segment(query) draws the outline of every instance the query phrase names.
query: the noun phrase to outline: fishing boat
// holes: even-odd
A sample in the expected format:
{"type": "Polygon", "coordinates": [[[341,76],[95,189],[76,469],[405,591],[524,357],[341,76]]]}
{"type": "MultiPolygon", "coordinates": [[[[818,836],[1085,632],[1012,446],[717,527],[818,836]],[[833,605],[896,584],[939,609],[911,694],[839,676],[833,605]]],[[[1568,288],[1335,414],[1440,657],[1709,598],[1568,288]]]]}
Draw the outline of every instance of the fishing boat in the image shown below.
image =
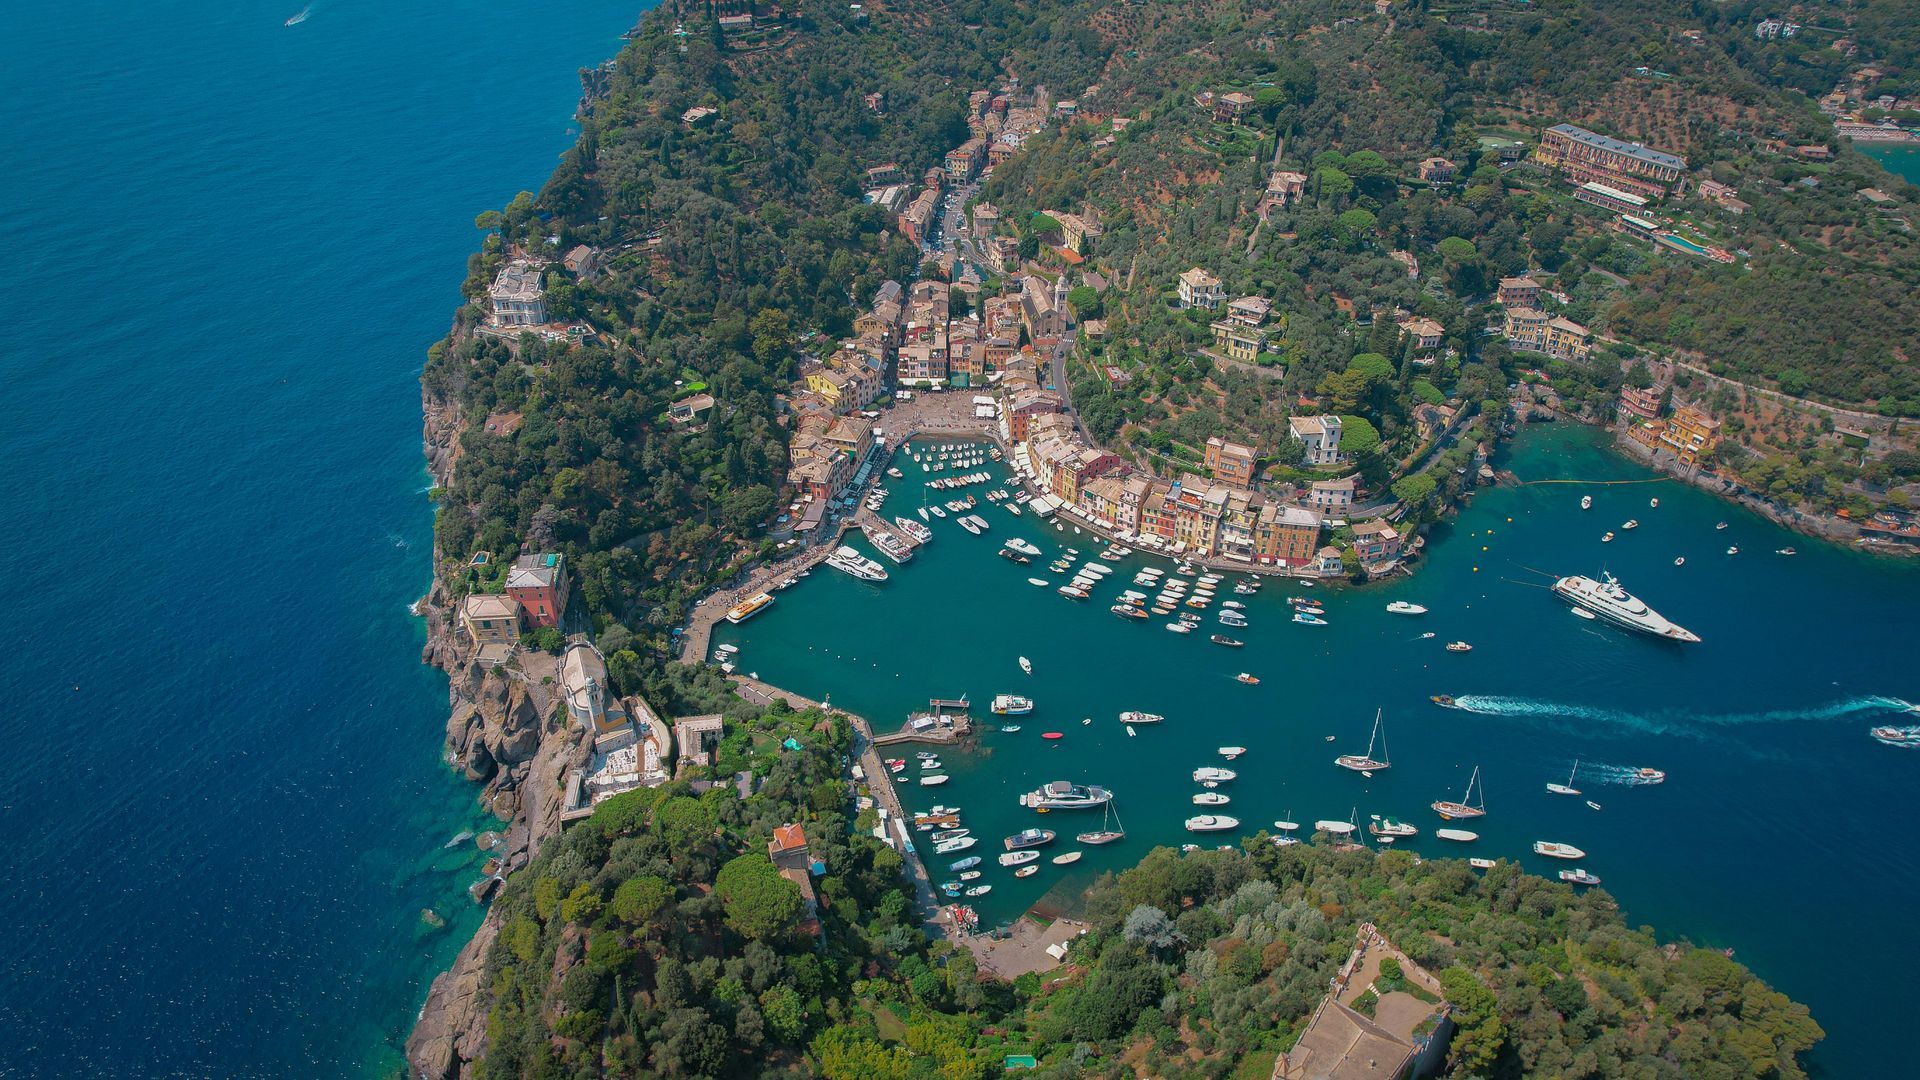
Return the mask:
{"type": "Polygon", "coordinates": [[[1329,625],[1325,619],[1302,612],[1297,612],[1292,617],[1292,621],[1299,624],[1315,626],[1324,626],[1329,625]]]}
{"type": "Polygon", "coordinates": [[[1036,587],[1046,587],[1051,585],[1051,582],[1045,579],[1035,578],[1028,578],[1028,583],[1036,587]]]}
{"type": "Polygon", "coordinates": [[[1390,817],[1372,815],[1367,828],[1370,835],[1383,838],[1401,838],[1417,835],[1418,831],[1417,827],[1390,817]]]}
{"type": "Polygon", "coordinates": [[[1482,788],[1480,800],[1475,801],[1474,792],[1479,783],[1480,767],[1475,766],[1466,789],[1459,801],[1437,801],[1431,804],[1431,808],[1445,820],[1455,820],[1468,819],[1484,816],[1484,793],[1482,788]]]}
{"type": "Polygon", "coordinates": [[[1212,642],[1219,645],[1235,648],[1241,647],[1245,644],[1237,639],[1220,634],[1216,634],[1211,637],[1212,642]]]}
{"type": "Polygon", "coordinates": [[[1018,657],[1018,663],[1024,673],[1031,675],[1033,670],[1032,664],[1028,658],[1023,655],[1018,657]]]}
{"type": "Polygon", "coordinates": [[[949,864],[950,871],[966,871],[981,865],[982,860],[981,856],[970,856],[949,864]]]}
{"type": "Polygon", "coordinates": [[[1232,801],[1230,797],[1218,792],[1208,791],[1194,794],[1191,799],[1193,805],[1210,806],[1225,805],[1232,801]]]}
{"type": "Polygon", "coordinates": [[[1436,830],[1435,834],[1438,838],[1455,842],[1472,842],[1478,840],[1478,834],[1470,831],[1445,828],[1436,830]]]}
{"type": "Polygon", "coordinates": [[[1196,815],[1185,820],[1184,827],[1191,832],[1204,832],[1225,831],[1238,828],[1240,823],[1237,818],[1219,815],[1196,815]]]}
{"type": "Polygon", "coordinates": [[[1216,783],[1229,782],[1237,778],[1237,773],[1229,769],[1208,766],[1195,769],[1191,775],[1194,782],[1201,783],[1216,783]]]}
{"type": "Polygon", "coordinates": [[[1582,497],[1580,505],[1583,510],[1590,510],[1594,501],[1591,496],[1587,495],[1582,497]]]}
{"type": "Polygon", "coordinates": [[[965,895],[972,897],[984,895],[990,892],[993,887],[989,884],[984,884],[968,887],[965,891],[965,895]]]}
{"type": "Polygon", "coordinates": [[[1579,766],[1579,760],[1576,759],[1566,784],[1552,783],[1546,784],[1546,790],[1550,793],[1569,796],[1578,796],[1583,793],[1573,786],[1579,766]]]}
{"type": "Polygon", "coordinates": [[[1085,785],[1064,781],[1052,781],[1035,790],[1020,796],[1020,805],[1035,809],[1089,809],[1104,805],[1112,799],[1112,795],[1107,789],[1094,785],[1085,785]]]}
{"type": "Polygon", "coordinates": [[[1101,829],[1077,834],[1075,839],[1081,843],[1091,845],[1104,845],[1124,838],[1125,833],[1110,800],[1103,810],[1103,820],[1101,829]]]}
{"type": "Polygon", "coordinates": [[[1572,884],[1584,886],[1596,886],[1600,884],[1601,879],[1582,868],[1576,868],[1569,870],[1561,870],[1558,875],[1560,880],[1572,884]]]}
{"type": "Polygon", "coordinates": [[[1031,828],[1004,838],[1003,844],[1008,851],[1018,851],[1023,849],[1041,847],[1054,841],[1056,834],[1050,830],[1031,828]]]}
{"type": "Polygon", "coordinates": [[[881,582],[888,580],[888,571],[877,562],[864,556],[851,546],[841,545],[825,560],[828,565],[860,580],[872,582],[881,582]]]}
{"type": "Polygon", "coordinates": [[[920,777],[918,782],[920,786],[937,786],[942,785],[948,782],[949,776],[942,774],[937,775],[925,775],[920,777]]]}
{"type": "Polygon", "coordinates": [[[970,836],[964,836],[935,844],[933,849],[936,854],[950,854],[969,849],[977,845],[978,838],[970,836]]]}
{"type": "Polygon", "coordinates": [[[1472,651],[1472,645],[1462,640],[1456,640],[1445,645],[1446,651],[1457,653],[1464,653],[1472,651]]]}
{"type": "Polygon", "coordinates": [[[1393,601],[1386,606],[1386,610],[1390,613],[1412,615],[1419,615],[1427,613],[1428,609],[1421,605],[1403,601],[1393,601]]]}
{"type": "Polygon", "coordinates": [[[1218,753],[1228,760],[1234,760],[1243,755],[1248,751],[1245,747],[1235,746],[1224,746],[1217,749],[1218,753]]]}
{"type": "Polygon", "coordinates": [[[1571,845],[1556,842],[1542,841],[1534,841],[1533,850],[1536,854],[1548,857],[1571,860],[1584,858],[1587,854],[1582,850],[1571,845]]]}
{"type": "Polygon", "coordinates": [[[762,592],[728,610],[724,617],[731,624],[738,624],[747,620],[773,604],[775,598],[767,592],[762,592]]]}
{"type": "Polygon", "coordinates": [[[1257,685],[1261,682],[1259,678],[1246,672],[1241,672],[1236,676],[1236,680],[1247,685],[1257,685]]]}
{"type": "Polygon", "coordinates": [[[1082,857],[1083,853],[1078,851],[1071,851],[1062,853],[1051,858],[1050,862],[1056,865],[1069,865],[1080,860],[1082,857]]]}
{"type": "Polygon", "coordinates": [[[992,713],[999,715],[1023,715],[1031,713],[1035,704],[1029,699],[1015,694],[997,694],[990,707],[992,713]]]}
{"type": "Polygon", "coordinates": [[[1121,712],[1119,716],[1120,721],[1127,724],[1137,724],[1141,725],[1161,723],[1164,719],[1162,715],[1145,712],[1129,710],[1121,712]]]}
{"type": "Polygon", "coordinates": [[[1381,711],[1377,710],[1368,748],[1364,755],[1341,755],[1334,760],[1337,766],[1354,771],[1369,774],[1373,772],[1388,769],[1391,765],[1383,735],[1383,716],[1381,711]],[[1382,754],[1382,760],[1375,760],[1372,755],[1377,742],[1382,754]]]}

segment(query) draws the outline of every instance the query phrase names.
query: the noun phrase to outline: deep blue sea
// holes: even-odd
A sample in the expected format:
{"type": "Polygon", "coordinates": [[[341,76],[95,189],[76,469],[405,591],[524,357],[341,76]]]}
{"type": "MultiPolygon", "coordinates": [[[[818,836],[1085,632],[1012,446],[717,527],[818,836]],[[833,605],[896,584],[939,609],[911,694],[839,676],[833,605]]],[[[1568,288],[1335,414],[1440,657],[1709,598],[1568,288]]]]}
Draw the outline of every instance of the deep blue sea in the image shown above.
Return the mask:
{"type": "Polygon", "coordinates": [[[441,767],[445,679],[416,661],[423,631],[406,607],[428,584],[430,531],[416,380],[425,349],[448,325],[479,212],[540,184],[572,138],[578,69],[613,55],[646,0],[453,2],[318,0],[303,25],[283,27],[302,0],[120,3],[14,3],[0,19],[0,235],[7,316],[0,324],[0,541],[16,568],[0,674],[0,838],[0,1075],[339,1076],[390,1068],[432,973],[450,960],[479,918],[464,892],[478,865],[472,843],[441,848],[457,831],[480,826],[471,788],[441,767]],[[423,907],[448,917],[438,932],[421,923],[423,907]]]}

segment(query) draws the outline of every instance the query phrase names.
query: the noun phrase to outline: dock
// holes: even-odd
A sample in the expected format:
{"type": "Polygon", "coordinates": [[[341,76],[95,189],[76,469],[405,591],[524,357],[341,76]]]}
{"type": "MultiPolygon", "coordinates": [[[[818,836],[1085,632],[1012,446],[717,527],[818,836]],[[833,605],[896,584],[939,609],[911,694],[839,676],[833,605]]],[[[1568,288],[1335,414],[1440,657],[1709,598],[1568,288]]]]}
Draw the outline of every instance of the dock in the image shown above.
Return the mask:
{"type": "Polygon", "coordinates": [[[954,745],[972,735],[972,721],[969,713],[970,705],[967,699],[930,699],[928,710],[913,712],[899,731],[875,737],[873,741],[875,746],[884,746],[906,743],[926,743],[940,745],[954,745]]]}

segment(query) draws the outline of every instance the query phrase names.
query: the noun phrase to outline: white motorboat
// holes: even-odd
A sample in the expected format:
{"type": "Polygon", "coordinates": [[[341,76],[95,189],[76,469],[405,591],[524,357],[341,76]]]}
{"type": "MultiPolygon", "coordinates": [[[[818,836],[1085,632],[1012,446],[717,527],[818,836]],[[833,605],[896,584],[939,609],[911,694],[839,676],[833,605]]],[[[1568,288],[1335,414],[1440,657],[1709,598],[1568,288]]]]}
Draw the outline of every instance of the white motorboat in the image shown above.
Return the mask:
{"type": "Polygon", "coordinates": [[[1650,499],[1649,504],[1649,508],[1658,508],[1659,504],[1659,500],[1656,496],[1650,499]]]}
{"type": "Polygon", "coordinates": [[[1390,768],[1391,764],[1386,748],[1383,735],[1383,719],[1381,711],[1377,710],[1375,723],[1373,727],[1367,751],[1364,755],[1341,755],[1335,759],[1336,765],[1357,772],[1370,773],[1390,768]],[[1382,759],[1376,760],[1372,755],[1377,742],[1382,754],[1382,759]]]}
{"type": "Polygon", "coordinates": [[[975,521],[972,515],[966,515],[956,519],[963,529],[976,536],[981,534],[981,528],[975,521]]]}
{"type": "Polygon", "coordinates": [[[1559,871],[1558,876],[1560,880],[1572,884],[1584,886],[1596,886],[1600,884],[1601,879],[1582,868],[1559,871]]]}
{"type": "Polygon", "coordinates": [[[970,836],[963,836],[935,843],[933,849],[936,854],[949,854],[969,849],[977,845],[978,838],[970,836]]]}
{"type": "Polygon", "coordinates": [[[1119,718],[1122,723],[1143,725],[1160,723],[1165,719],[1162,715],[1130,710],[1119,713],[1119,718]]]}
{"type": "Polygon", "coordinates": [[[1191,799],[1194,805],[1208,806],[1227,805],[1232,799],[1228,796],[1214,791],[1208,791],[1194,794],[1191,799]]]}
{"type": "Polygon", "coordinates": [[[943,773],[936,775],[924,775],[919,778],[918,782],[920,786],[937,786],[942,785],[948,782],[949,777],[943,773]]]}
{"type": "Polygon", "coordinates": [[[1038,547],[1023,539],[1017,537],[1006,540],[1005,547],[1031,557],[1040,555],[1041,553],[1038,547]]]}
{"type": "Polygon", "coordinates": [[[1463,843],[1477,841],[1478,834],[1470,831],[1446,828],[1436,830],[1435,836],[1441,839],[1463,843]]]}
{"type": "Polygon", "coordinates": [[[1417,827],[1390,817],[1373,815],[1367,828],[1370,835],[1381,838],[1402,838],[1417,835],[1418,831],[1417,827]]]}
{"type": "Polygon", "coordinates": [[[1009,694],[997,694],[990,705],[991,712],[998,715],[1025,715],[1031,713],[1035,707],[1032,700],[1019,695],[1009,694]]]}
{"type": "Polygon", "coordinates": [[[1546,841],[1534,841],[1533,850],[1536,854],[1548,857],[1571,860],[1584,858],[1587,854],[1583,850],[1568,844],[1546,841]]]}
{"type": "Polygon", "coordinates": [[[1593,504],[1592,496],[1588,495],[1582,497],[1580,505],[1583,510],[1590,510],[1593,504]]]}
{"type": "Polygon", "coordinates": [[[1045,579],[1033,578],[1028,578],[1028,583],[1037,587],[1046,587],[1051,585],[1051,582],[1045,579]]]}
{"type": "Polygon", "coordinates": [[[1419,615],[1427,613],[1428,609],[1424,606],[1404,601],[1395,601],[1386,605],[1386,610],[1390,613],[1412,615],[1419,615]]]}
{"type": "Polygon", "coordinates": [[[1636,529],[1639,525],[1638,519],[1630,519],[1621,526],[1622,531],[1636,529]]]}
{"type": "Polygon", "coordinates": [[[1237,818],[1219,815],[1196,815],[1185,820],[1184,827],[1190,832],[1202,832],[1225,831],[1238,828],[1240,824],[1237,818]]]}
{"type": "Polygon", "coordinates": [[[1055,839],[1056,834],[1050,830],[1031,828],[1005,838],[1002,844],[1010,851],[1040,847],[1050,843],[1055,839]]]}
{"type": "Polygon", "coordinates": [[[860,580],[875,582],[882,582],[888,580],[888,571],[877,562],[866,557],[850,546],[842,545],[825,559],[828,565],[860,580]]]}
{"type": "Polygon", "coordinates": [[[1468,860],[1471,867],[1483,870],[1492,868],[1496,865],[1495,860],[1478,857],[1473,857],[1468,860]]]}
{"type": "Polygon", "coordinates": [[[1008,867],[1017,866],[1032,862],[1040,858],[1040,852],[1033,850],[1015,850],[997,856],[999,865],[1008,867]]]}
{"type": "Polygon", "coordinates": [[[1028,658],[1023,655],[1018,657],[1018,663],[1024,673],[1031,675],[1033,670],[1032,664],[1028,658]]]}
{"type": "Polygon", "coordinates": [[[1234,760],[1246,753],[1246,748],[1238,746],[1225,746],[1218,748],[1217,752],[1228,760],[1234,760]]]}
{"type": "Polygon", "coordinates": [[[1104,805],[1112,800],[1112,795],[1107,789],[1094,785],[1085,785],[1064,781],[1052,781],[1033,791],[1022,795],[1019,800],[1021,805],[1033,809],[1047,810],[1062,809],[1089,809],[1104,805]]]}
{"type": "Polygon", "coordinates": [[[1055,865],[1069,865],[1080,860],[1082,857],[1083,853],[1078,851],[1071,851],[1059,854],[1051,858],[1050,862],[1055,865]]]}
{"type": "Polygon", "coordinates": [[[915,543],[924,545],[933,539],[933,532],[923,524],[903,516],[896,516],[893,521],[897,528],[915,543]]]}
{"type": "Polygon", "coordinates": [[[1193,771],[1192,776],[1193,781],[1199,783],[1215,783],[1228,782],[1237,778],[1237,773],[1233,770],[1216,767],[1202,767],[1193,771]]]}

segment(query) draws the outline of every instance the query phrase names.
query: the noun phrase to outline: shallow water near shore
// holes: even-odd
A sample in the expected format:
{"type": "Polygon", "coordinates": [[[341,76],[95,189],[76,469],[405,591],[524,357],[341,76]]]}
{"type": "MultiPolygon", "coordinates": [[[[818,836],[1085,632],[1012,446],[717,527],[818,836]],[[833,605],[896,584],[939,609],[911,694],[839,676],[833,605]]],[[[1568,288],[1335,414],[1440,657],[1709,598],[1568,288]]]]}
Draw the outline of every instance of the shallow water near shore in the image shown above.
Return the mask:
{"type": "MultiPolygon", "coordinates": [[[[961,805],[994,891],[976,902],[987,925],[1006,923],[1035,902],[1065,905],[1098,873],[1126,868],[1155,844],[1236,842],[1275,821],[1399,817],[1422,831],[1399,845],[1426,856],[1516,858],[1538,874],[1580,865],[1601,877],[1635,923],[1724,948],[1811,1008],[1830,1034],[1817,1061],[1838,1076],[1894,1068],[1893,1003],[1858,994],[1844,974],[1864,928],[1901,926],[1920,875],[1903,832],[1880,827],[1920,813],[1919,757],[1867,737],[1920,697],[1906,632],[1920,603],[1920,567],[1821,544],[1653,473],[1612,452],[1598,430],[1565,424],[1526,429],[1501,463],[1524,480],[1585,480],[1488,489],[1432,537],[1418,574],[1363,588],[1273,581],[1247,602],[1244,649],[1215,646],[1217,602],[1193,635],[1166,633],[1163,618],[1123,621],[1106,609],[1146,559],[1130,557],[1084,602],[1030,584],[1064,545],[1092,558],[1103,544],[979,502],[991,532],[979,538],[935,519],[936,539],[880,586],[819,569],[746,625],[717,630],[715,643],[738,643],[742,671],[864,715],[886,732],[932,697],[970,696],[988,727],[973,749],[942,751],[948,785],[901,789],[907,806],[961,805]],[[1704,641],[1682,647],[1574,618],[1538,574],[1605,571],[1704,641]],[[1034,813],[1017,806],[1018,795],[1056,778],[1110,787],[1128,837],[1105,848],[1076,844],[1072,834],[1098,827],[1099,812],[1034,813]],[[993,863],[1002,837],[1032,825],[1062,834],[1044,854],[1084,849],[1083,860],[1021,880],[993,863]],[[1487,817],[1457,824],[1481,836],[1466,846],[1436,839],[1430,801],[1459,798],[1475,765],[1483,770],[1487,817]],[[1369,779],[1333,766],[1333,756],[1364,751],[1376,709],[1383,710],[1391,769],[1369,779]],[[1210,765],[1236,769],[1224,808],[1194,807],[1192,769],[1210,765]],[[1010,735],[983,708],[1001,691],[1032,696],[1038,708],[1010,735]],[[1200,812],[1228,813],[1244,823],[1236,832],[1190,835],[1180,823],[1200,812]],[[1285,597],[1310,594],[1324,604],[1328,627],[1293,625],[1285,597]],[[993,554],[1012,535],[1038,543],[1045,556],[1021,567],[993,554]],[[1577,865],[1533,856],[1533,840],[1569,842],[1589,853],[1577,865]],[[1166,722],[1127,734],[1120,710],[1164,713],[1166,722]],[[1547,794],[1545,783],[1565,780],[1578,757],[1580,799],[1547,794]],[[1636,785],[1629,774],[1640,765],[1666,770],[1665,785],[1636,785]],[[1387,614],[1391,599],[1427,605],[1424,617],[1387,614]],[[1460,697],[1461,709],[1435,707],[1432,694],[1460,697]],[[1216,751],[1229,744],[1248,752],[1229,764],[1216,751]],[[1442,650],[1454,638],[1474,645],[1466,655],[1442,650]]],[[[925,478],[918,471],[890,486],[886,516],[914,514],[925,478]]],[[[1874,943],[1878,963],[1920,962],[1920,943],[1897,931],[1874,943]]],[[[953,856],[930,856],[935,881],[946,879],[953,856]]]]}
{"type": "Polygon", "coordinates": [[[440,5],[321,0],[299,26],[282,25],[302,7],[184,1],[137,7],[86,0],[74,5],[14,5],[0,40],[0,89],[9,122],[0,149],[10,317],[0,329],[0,482],[9,497],[0,532],[15,563],[0,731],[9,759],[0,787],[9,868],[0,884],[0,1075],[391,1076],[429,978],[450,962],[482,914],[465,893],[485,857],[457,833],[486,827],[471,786],[442,765],[446,679],[417,662],[424,632],[406,606],[428,587],[430,534],[417,380],[425,349],[448,326],[480,212],[541,183],[571,139],[579,69],[614,55],[642,3],[440,5]]]}

